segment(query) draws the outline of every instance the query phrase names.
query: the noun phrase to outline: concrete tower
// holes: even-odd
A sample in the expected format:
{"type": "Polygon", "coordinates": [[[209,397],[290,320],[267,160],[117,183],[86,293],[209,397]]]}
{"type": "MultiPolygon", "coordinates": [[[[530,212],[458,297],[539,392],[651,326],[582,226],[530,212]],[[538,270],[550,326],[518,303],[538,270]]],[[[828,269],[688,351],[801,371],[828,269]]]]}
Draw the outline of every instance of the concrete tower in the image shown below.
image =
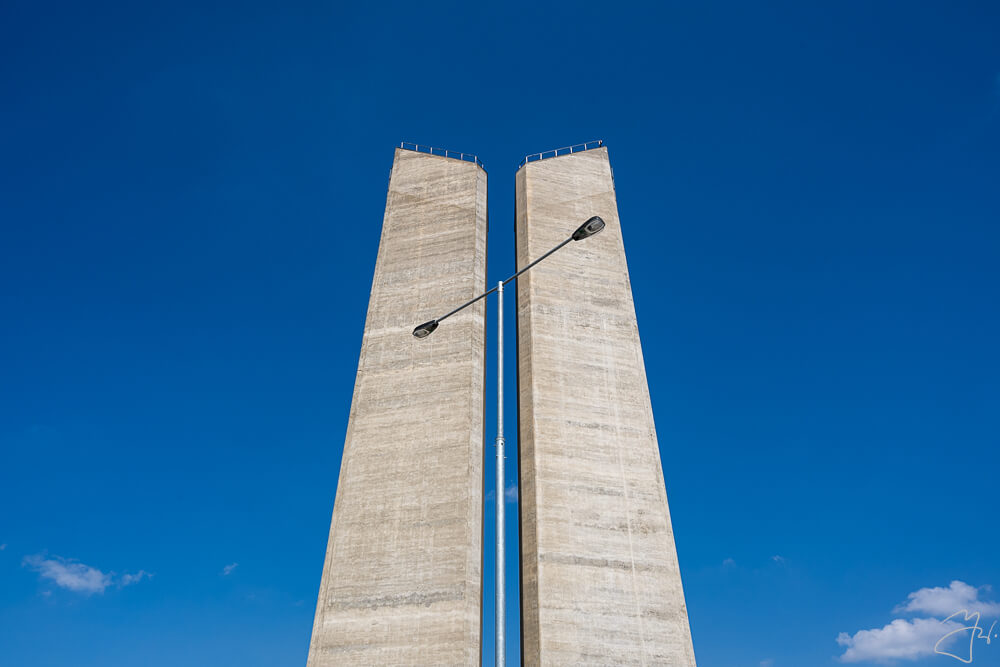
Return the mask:
{"type": "Polygon", "coordinates": [[[557,253],[521,277],[517,285],[518,321],[520,507],[521,517],[522,648],[524,665],[578,665],[587,664],[695,666],[694,656],[627,267],[612,173],[606,148],[601,148],[525,163],[516,176],[516,252],[519,267],[560,242],[582,221],[597,214],[608,223],[605,232],[565,253],[557,253]]]}
{"type": "Polygon", "coordinates": [[[336,497],[308,659],[308,666],[425,664],[430,665],[479,665],[481,646],[484,352],[485,302],[455,315],[426,341],[411,336],[412,327],[474,297],[486,289],[487,175],[477,163],[397,148],[392,170],[336,497]]]}

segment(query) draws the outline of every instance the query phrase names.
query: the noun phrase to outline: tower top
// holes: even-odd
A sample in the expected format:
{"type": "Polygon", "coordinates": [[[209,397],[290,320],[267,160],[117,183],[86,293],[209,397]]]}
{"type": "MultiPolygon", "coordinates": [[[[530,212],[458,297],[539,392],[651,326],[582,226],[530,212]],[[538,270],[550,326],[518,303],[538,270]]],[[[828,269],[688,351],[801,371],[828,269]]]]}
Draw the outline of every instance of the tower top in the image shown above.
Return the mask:
{"type": "Polygon", "coordinates": [[[596,140],[565,147],[564,147],[533,154],[526,155],[520,162],[515,171],[519,170],[527,163],[545,159],[598,148],[604,145],[603,140],[596,140]]]}
{"type": "Polygon", "coordinates": [[[486,172],[485,167],[477,155],[465,152],[461,152],[418,144],[411,142],[400,141],[398,148],[453,159],[474,163],[486,172]]]}

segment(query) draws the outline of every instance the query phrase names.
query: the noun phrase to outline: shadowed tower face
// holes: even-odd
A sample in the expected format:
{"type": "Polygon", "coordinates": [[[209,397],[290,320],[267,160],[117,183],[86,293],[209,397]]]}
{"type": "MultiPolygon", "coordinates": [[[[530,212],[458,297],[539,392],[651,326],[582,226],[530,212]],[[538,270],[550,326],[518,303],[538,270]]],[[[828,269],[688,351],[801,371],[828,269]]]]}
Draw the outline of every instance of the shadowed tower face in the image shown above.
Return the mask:
{"type": "Polygon", "coordinates": [[[608,223],[604,232],[546,260],[521,277],[518,284],[519,439],[522,593],[522,647],[524,664],[696,665],[674,542],[607,149],[602,148],[526,163],[516,176],[516,259],[520,268],[565,238],[581,221],[598,214],[608,223]]]}
{"type": "Polygon", "coordinates": [[[484,351],[485,302],[481,302],[452,317],[425,341],[411,336],[413,326],[444,313],[484,291],[486,277],[487,175],[476,163],[399,149],[395,154],[361,350],[329,540],[308,658],[308,666],[418,664],[479,665],[481,644],[484,351]]]}

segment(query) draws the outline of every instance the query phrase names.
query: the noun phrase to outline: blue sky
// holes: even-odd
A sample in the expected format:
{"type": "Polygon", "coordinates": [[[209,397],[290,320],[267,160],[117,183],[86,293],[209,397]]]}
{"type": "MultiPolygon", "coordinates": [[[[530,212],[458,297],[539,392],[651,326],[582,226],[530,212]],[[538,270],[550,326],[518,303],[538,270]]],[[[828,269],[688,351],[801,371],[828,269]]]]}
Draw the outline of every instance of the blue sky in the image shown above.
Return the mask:
{"type": "MultiPolygon", "coordinates": [[[[696,653],[701,667],[811,666],[915,651],[906,665],[960,664],[953,658],[925,655],[930,622],[958,603],[998,617],[1000,545],[996,478],[1000,461],[1000,230],[1000,11],[995,3],[781,3],[533,4],[44,3],[7,0],[0,16],[0,665],[302,665],[307,652],[393,148],[401,139],[479,154],[490,174],[490,280],[513,269],[514,168],[525,154],[599,138],[609,146],[696,653]]],[[[999,641],[975,644],[974,665],[1000,665],[999,641]]],[[[492,658],[492,604],[485,604],[484,659],[492,658]]],[[[510,604],[510,656],[517,656],[517,606],[510,604]]],[[[516,596],[516,559],[510,559],[510,596],[516,596]]]]}

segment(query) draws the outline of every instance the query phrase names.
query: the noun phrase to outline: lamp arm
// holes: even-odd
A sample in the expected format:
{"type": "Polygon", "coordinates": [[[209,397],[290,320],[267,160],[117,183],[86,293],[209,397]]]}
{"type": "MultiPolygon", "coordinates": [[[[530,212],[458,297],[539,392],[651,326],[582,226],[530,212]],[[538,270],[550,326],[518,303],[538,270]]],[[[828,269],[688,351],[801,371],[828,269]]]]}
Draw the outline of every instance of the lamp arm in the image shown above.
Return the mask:
{"type": "MultiPolygon", "coordinates": [[[[502,282],[505,285],[514,280],[519,276],[539,263],[572,241],[572,236],[565,240],[502,282]]],[[[498,288],[495,287],[465,303],[433,321],[439,323],[445,319],[482,299],[492,293],[496,292],[498,288]]]]}
{"type": "Polygon", "coordinates": [[[450,316],[475,303],[492,293],[497,291],[497,287],[495,287],[463,304],[435,320],[436,322],[440,322],[450,316]]]}
{"type": "Polygon", "coordinates": [[[512,281],[522,274],[572,241],[572,237],[565,240],[561,243],[535,260],[530,263],[507,279],[503,281],[503,285],[512,281]]]}

